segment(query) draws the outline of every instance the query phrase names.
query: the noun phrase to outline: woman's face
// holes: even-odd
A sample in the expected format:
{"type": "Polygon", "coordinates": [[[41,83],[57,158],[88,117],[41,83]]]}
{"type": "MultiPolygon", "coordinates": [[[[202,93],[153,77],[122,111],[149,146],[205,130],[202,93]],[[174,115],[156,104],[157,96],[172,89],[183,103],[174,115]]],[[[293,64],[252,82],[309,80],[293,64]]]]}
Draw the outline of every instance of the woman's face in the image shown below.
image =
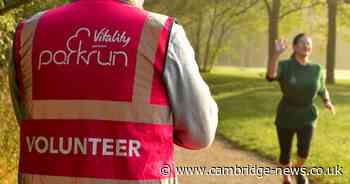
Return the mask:
{"type": "Polygon", "coordinates": [[[306,57],[310,55],[312,51],[312,39],[310,37],[304,36],[302,37],[298,40],[297,44],[293,46],[294,51],[296,55],[298,55],[302,57],[306,57]]]}

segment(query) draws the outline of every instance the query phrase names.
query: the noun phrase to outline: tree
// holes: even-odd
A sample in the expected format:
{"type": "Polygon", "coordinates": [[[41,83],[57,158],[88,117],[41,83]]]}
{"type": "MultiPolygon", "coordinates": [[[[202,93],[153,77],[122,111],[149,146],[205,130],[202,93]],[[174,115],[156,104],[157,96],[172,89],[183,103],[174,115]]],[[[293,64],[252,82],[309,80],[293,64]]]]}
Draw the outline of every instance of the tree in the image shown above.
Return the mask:
{"type": "Polygon", "coordinates": [[[278,27],[280,19],[280,12],[281,4],[280,0],[274,0],[270,3],[266,0],[264,0],[264,4],[265,3],[268,16],[269,19],[268,24],[268,62],[270,62],[274,51],[274,41],[278,39],[279,34],[278,30],[279,31],[278,27]]]}
{"type": "Polygon", "coordinates": [[[18,8],[23,5],[27,4],[33,1],[34,0],[13,0],[9,1],[5,0],[2,0],[2,3],[0,3],[2,5],[0,9],[0,16],[1,16],[10,11],[14,9],[18,8]]]}
{"type": "Polygon", "coordinates": [[[239,23],[243,22],[241,18],[246,13],[253,7],[258,4],[259,0],[250,0],[246,1],[236,0],[204,0],[198,1],[178,0],[174,0],[168,3],[168,0],[164,0],[161,4],[156,0],[145,1],[145,8],[147,9],[153,10],[176,17],[179,21],[186,29],[196,54],[196,60],[199,66],[201,72],[209,72],[212,68],[221,52],[223,51],[227,40],[231,37],[230,33],[234,27],[238,27],[239,23]]]}
{"type": "Polygon", "coordinates": [[[201,72],[210,72],[216,62],[218,57],[224,48],[226,42],[231,35],[229,35],[234,27],[238,27],[241,22],[242,24],[242,15],[244,14],[253,7],[258,4],[257,0],[244,1],[236,0],[215,0],[205,9],[201,8],[194,12],[193,19],[195,22],[191,29],[192,31],[192,40],[196,54],[196,59],[200,68],[201,72]]]}
{"type": "Polygon", "coordinates": [[[279,36],[279,24],[282,19],[286,16],[301,10],[314,7],[323,3],[322,2],[321,0],[298,0],[292,1],[286,2],[288,1],[283,1],[284,3],[283,4],[281,0],[266,0],[262,1],[264,2],[266,8],[269,21],[268,34],[268,62],[270,62],[273,54],[274,48],[274,42],[279,36]]]}
{"type": "MultiPolygon", "coordinates": [[[[328,18],[328,30],[327,51],[327,61],[326,66],[327,70],[326,77],[326,82],[330,84],[334,84],[336,83],[335,76],[336,60],[337,30],[337,15],[339,10],[341,14],[342,13],[345,13],[346,9],[342,5],[350,4],[350,0],[327,0],[328,18]]],[[[345,18],[349,18],[348,14],[345,18]]]]}
{"type": "Polygon", "coordinates": [[[327,51],[327,58],[326,69],[327,67],[326,82],[334,85],[335,81],[335,67],[336,47],[336,34],[337,26],[336,22],[337,18],[337,12],[338,0],[327,0],[328,14],[328,32],[327,51]]]}

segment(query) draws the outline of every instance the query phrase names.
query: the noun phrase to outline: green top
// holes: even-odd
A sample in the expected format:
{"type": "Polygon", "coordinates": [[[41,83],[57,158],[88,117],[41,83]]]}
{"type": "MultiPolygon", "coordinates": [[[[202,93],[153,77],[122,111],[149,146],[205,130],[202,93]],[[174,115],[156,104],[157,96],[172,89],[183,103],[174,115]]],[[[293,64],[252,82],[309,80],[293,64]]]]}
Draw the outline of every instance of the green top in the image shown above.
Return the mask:
{"type": "Polygon", "coordinates": [[[326,89],[324,77],[322,68],[319,64],[309,63],[303,65],[292,59],[290,59],[279,62],[277,78],[279,82],[283,96],[278,106],[277,114],[276,119],[276,125],[286,128],[299,128],[303,126],[308,123],[314,125],[316,119],[318,115],[318,111],[314,103],[317,95],[324,97],[326,93],[326,89]]]}

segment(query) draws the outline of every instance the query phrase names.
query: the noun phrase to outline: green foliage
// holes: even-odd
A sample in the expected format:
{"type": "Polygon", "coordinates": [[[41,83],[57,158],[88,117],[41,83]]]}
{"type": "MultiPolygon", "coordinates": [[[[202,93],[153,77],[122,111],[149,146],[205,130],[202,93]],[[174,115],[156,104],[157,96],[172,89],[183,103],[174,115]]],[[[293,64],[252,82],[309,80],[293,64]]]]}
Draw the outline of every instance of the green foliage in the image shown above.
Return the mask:
{"type": "Polygon", "coordinates": [[[14,18],[13,15],[7,14],[5,15],[0,17],[0,37],[1,35],[0,44],[0,69],[1,69],[6,67],[7,59],[9,56],[9,49],[12,43],[12,35],[14,31],[16,23],[14,18]]]}
{"type": "Polygon", "coordinates": [[[8,88],[6,87],[0,94],[0,153],[0,183],[10,183],[8,184],[16,183],[17,176],[16,173],[18,162],[19,148],[18,144],[19,138],[19,128],[16,121],[13,110],[12,105],[10,101],[8,88]]]}
{"type": "Polygon", "coordinates": [[[350,25],[350,4],[340,4],[338,8],[338,32],[342,34],[345,41],[350,42],[350,31],[349,33],[350,25]]]}

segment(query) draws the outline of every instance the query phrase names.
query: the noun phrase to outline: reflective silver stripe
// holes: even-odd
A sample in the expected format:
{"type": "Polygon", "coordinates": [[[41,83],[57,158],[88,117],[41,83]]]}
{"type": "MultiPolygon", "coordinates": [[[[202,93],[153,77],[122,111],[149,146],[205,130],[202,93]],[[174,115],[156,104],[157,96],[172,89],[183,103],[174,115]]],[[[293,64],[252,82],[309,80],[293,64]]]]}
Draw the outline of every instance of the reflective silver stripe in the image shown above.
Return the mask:
{"type": "Polygon", "coordinates": [[[158,47],[159,39],[160,39],[161,31],[165,24],[168,17],[167,16],[151,13],[150,12],[146,19],[142,33],[137,54],[136,68],[134,85],[133,92],[133,103],[139,103],[144,104],[149,103],[151,94],[153,77],[154,73],[154,63],[158,47]]]}
{"type": "Polygon", "coordinates": [[[126,102],[105,101],[91,100],[33,100],[33,119],[75,119],[96,120],[119,121],[125,121],[145,123],[154,124],[172,124],[172,115],[169,108],[164,106],[145,104],[134,104],[126,102]]]}
{"type": "Polygon", "coordinates": [[[74,177],[52,176],[43,175],[25,174],[21,173],[20,176],[19,180],[19,184],[177,184],[177,178],[168,178],[157,180],[123,180],[101,179],[90,178],[74,177]]]}
{"type": "Polygon", "coordinates": [[[41,12],[28,19],[24,24],[24,26],[20,37],[21,47],[19,51],[19,52],[21,56],[21,71],[23,79],[24,88],[25,94],[25,104],[27,113],[29,117],[25,117],[27,118],[31,118],[32,106],[32,54],[33,42],[38,22],[40,18],[43,14],[45,12],[41,12]]]}

